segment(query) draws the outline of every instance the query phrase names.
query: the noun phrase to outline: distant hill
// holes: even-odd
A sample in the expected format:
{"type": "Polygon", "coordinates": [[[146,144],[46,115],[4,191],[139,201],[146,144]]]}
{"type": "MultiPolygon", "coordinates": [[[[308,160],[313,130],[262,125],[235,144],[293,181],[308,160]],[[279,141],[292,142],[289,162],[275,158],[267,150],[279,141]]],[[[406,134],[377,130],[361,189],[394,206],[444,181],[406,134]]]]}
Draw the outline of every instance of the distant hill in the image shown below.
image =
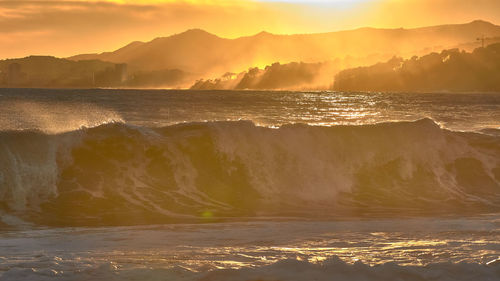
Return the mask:
{"type": "Polygon", "coordinates": [[[168,37],[158,38],[146,43],[142,42],[134,42],[116,51],[97,54],[89,54],[73,56],[70,60],[99,60],[117,63],[127,63],[132,70],[141,70],[146,71],[166,69],[178,69],[188,72],[198,74],[201,78],[217,77],[227,72],[239,72],[252,67],[270,65],[275,62],[285,63],[297,61],[313,63],[348,57],[365,58],[364,64],[370,64],[396,56],[408,57],[412,55],[420,55],[434,51],[438,51],[474,41],[479,37],[483,36],[492,38],[500,36],[500,26],[484,21],[475,21],[467,24],[444,25],[411,29],[388,29],[362,28],[354,30],[315,34],[291,35],[276,35],[264,32],[251,36],[234,39],[225,39],[198,29],[189,30],[183,33],[168,37]]]}
{"type": "Polygon", "coordinates": [[[187,87],[192,83],[193,79],[190,74],[175,69],[171,70],[167,69],[152,71],[143,71],[129,72],[127,64],[119,64],[97,60],[87,60],[75,61],[47,56],[31,56],[24,58],[16,59],[0,60],[0,87],[31,87],[64,88],[117,87],[147,88],[156,87],[187,87]]]}
{"type": "Polygon", "coordinates": [[[338,73],[335,78],[334,89],[340,91],[388,91],[405,92],[416,91],[420,92],[449,91],[500,91],[500,43],[490,45],[485,48],[478,48],[469,53],[455,49],[442,51],[441,53],[433,53],[420,57],[416,56],[406,60],[396,57],[384,63],[379,63],[371,66],[344,70],[338,73]]]}
{"type": "MultiPolygon", "coordinates": [[[[79,55],[66,59],[44,56],[34,56],[18,59],[0,60],[0,87],[82,87],[178,88],[221,89],[325,89],[332,84],[333,77],[342,69],[371,65],[394,57],[409,58],[414,55],[420,56],[433,52],[456,47],[470,51],[482,44],[477,38],[485,38],[486,44],[500,41],[500,26],[483,21],[475,21],[467,24],[444,25],[412,29],[388,29],[362,28],[354,30],[315,34],[277,35],[264,32],[251,36],[234,39],[224,39],[199,29],[194,29],[168,37],[158,38],[148,42],[133,42],[115,51],[98,54],[79,55]]],[[[342,74],[338,83],[347,83],[342,74]]],[[[352,70],[344,73],[358,73],[352,70]]]]}
{"type": "MultiPolygon", "coordinates": [[[[472,52],[482,44],[481,41],[476,39],[476,40],[469,42],[464,43],[454,46],[448,49],[458,49],[463,50],[468,52],[472,52]]],[[[484,45],[486,46],[491,45],[496,43],[500,43],[500,37],[485,37],[484,40],[484,45]]]]}
{"type": "Polygon", "coordinates": [[[198,90],[245,89],[270,90],[309,90],[328,89],[331,85],[333,75],[338,71],[338,64],[334,62],[314,63],[293,62],[286,64],[281,64],[277,62],[262,69],[258,68],[252,68],[239,74],[231,73],[227,73],[216,79],[199,80],[190,88],[198,90]]]}
{"type": "Polygon", "coordinates": [[[115,67],[115,63],[104,62],[97,60],[74,61],[47,56],[32,56],[24,58],[0,60],[0,86],[5,87],[90,87],[100,80],[109,79],[105,77],[106,72],[114,71],[115,67]]]}

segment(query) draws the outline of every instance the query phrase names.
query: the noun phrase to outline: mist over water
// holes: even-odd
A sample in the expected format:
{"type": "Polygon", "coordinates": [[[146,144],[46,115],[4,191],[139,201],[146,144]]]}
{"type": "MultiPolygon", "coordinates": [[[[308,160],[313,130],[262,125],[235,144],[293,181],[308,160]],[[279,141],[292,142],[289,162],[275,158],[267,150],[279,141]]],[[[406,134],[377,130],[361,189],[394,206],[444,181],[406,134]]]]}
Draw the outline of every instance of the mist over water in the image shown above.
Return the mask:
{"type": "Polygon", "coordinates": [[[500,168],[500,95],[493,93],[455,94],[451,93],[419,94],[310,92],[225,91],[66,90],[1,89],[0,99],[0,280],[137,280],[303,280],[312,276],[319,280],[447,280],[500,280],[497,258],[499,254],[500,168]]]}

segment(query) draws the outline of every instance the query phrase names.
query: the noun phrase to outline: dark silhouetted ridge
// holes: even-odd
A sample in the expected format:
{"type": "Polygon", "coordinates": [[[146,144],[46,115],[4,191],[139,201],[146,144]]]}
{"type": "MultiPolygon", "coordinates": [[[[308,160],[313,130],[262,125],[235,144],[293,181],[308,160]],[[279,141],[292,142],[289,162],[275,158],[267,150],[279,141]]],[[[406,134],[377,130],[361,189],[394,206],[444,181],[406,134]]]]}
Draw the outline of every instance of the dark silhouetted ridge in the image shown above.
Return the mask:
{"type": "Polygon", "coordinates": [[[381,61],[386,60],[395,55],[409,57],[413,55],[423,55],[432,51],[439,51],[473,41],[480,36],[491,37],[500,37],[500,27],[488,22],[478,20],[464,24],[457,24],[408,29],[399,28],[393,29],[363,28],[351,30],[326,33],[291,35],[276,35],[264,31],[254,35],[232,39],[225,39],[200,29],[192,29],[167,37],[161,37],[145,43],[134,43],[113,52],[71,57],[72,60],[87,59],[96,59],[118,63],[127,63],[131,69],[147,71],[166,69],[177,69],[206,76],[215,77],[227,72],[240,72],[257,65],[270,65],[276,62],[284,63],[295,62],[317,63],[344,57],[363,58],[370,57],[364,64],[371,64],[376,60],[381,61]]]}
{"type": "Polygon", "coordinates": [[[469,91],[473,92],[482,91],[500,91],[500,42],[483,48],[478,48],[469,53],[457,49],[445,50],[439,53],[434,52],[421,57],[416,56],[406,60],[396,57],[384,63],[379,63],[371,66],[349,69],[339,72],[335,78],[334,89],[340,91],[384,91],[407,92],[462,91],[469,91]]]}

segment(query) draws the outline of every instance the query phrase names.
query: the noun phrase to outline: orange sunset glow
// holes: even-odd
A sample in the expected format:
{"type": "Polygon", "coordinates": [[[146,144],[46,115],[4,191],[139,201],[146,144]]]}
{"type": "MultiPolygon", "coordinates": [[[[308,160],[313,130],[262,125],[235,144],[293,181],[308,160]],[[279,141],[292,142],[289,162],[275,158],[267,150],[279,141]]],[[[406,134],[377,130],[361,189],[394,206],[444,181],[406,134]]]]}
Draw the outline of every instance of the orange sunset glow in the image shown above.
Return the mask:
{"type": "Polygon", "coordinates": [[[500,0],[0,0],[0,281],[404,281],[500,281],[500,0]]]}
{"type": "Polygon", "coordinates": [[[22,1],[0,1],[0,57],[5,58],[20,57],[35,54],[65,57],[81,53],[111,51],[134,41],[148,41],[158,37],[179,33],[192,28],[199,28],[225,38],[233,38],[251,35],[264,31],[276,34],[294,34],[327,32],[364,27],[395,28],[403,27],[408,28],[453,23],[463,23],[478,19],[499,23],[500,2],[492,0],[467,1],[463,0],[361,0],[285,1],[220,0],[204,1],[126,1],[22,1]]]}

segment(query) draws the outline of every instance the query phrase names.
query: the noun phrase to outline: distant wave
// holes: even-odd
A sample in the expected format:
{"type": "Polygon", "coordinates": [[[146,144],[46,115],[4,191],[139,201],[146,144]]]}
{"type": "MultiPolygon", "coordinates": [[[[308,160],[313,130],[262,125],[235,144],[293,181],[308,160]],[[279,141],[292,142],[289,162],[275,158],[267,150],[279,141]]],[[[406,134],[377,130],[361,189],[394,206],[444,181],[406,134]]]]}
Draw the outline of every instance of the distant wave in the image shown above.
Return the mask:
{"type": "Polygon", "coordinates": [[[220,219],[280,216],[315,217],[381,215],[395,216],[408,214],[445,213],[462,214],[500,212],[500,137],[496,134],[456,132],[443,129],[429,118],[413,122],[396,122],[373,125],[324,127],[301,125],[285,125],[278,129],[259,127],[248,121],[189,123],[160,128],[151,128],[115,123],[53,135],[35,131],[0,131],[0,211],[32,223],[47,225],[121,225],[154,223],[212,221],[220,219]]]}

